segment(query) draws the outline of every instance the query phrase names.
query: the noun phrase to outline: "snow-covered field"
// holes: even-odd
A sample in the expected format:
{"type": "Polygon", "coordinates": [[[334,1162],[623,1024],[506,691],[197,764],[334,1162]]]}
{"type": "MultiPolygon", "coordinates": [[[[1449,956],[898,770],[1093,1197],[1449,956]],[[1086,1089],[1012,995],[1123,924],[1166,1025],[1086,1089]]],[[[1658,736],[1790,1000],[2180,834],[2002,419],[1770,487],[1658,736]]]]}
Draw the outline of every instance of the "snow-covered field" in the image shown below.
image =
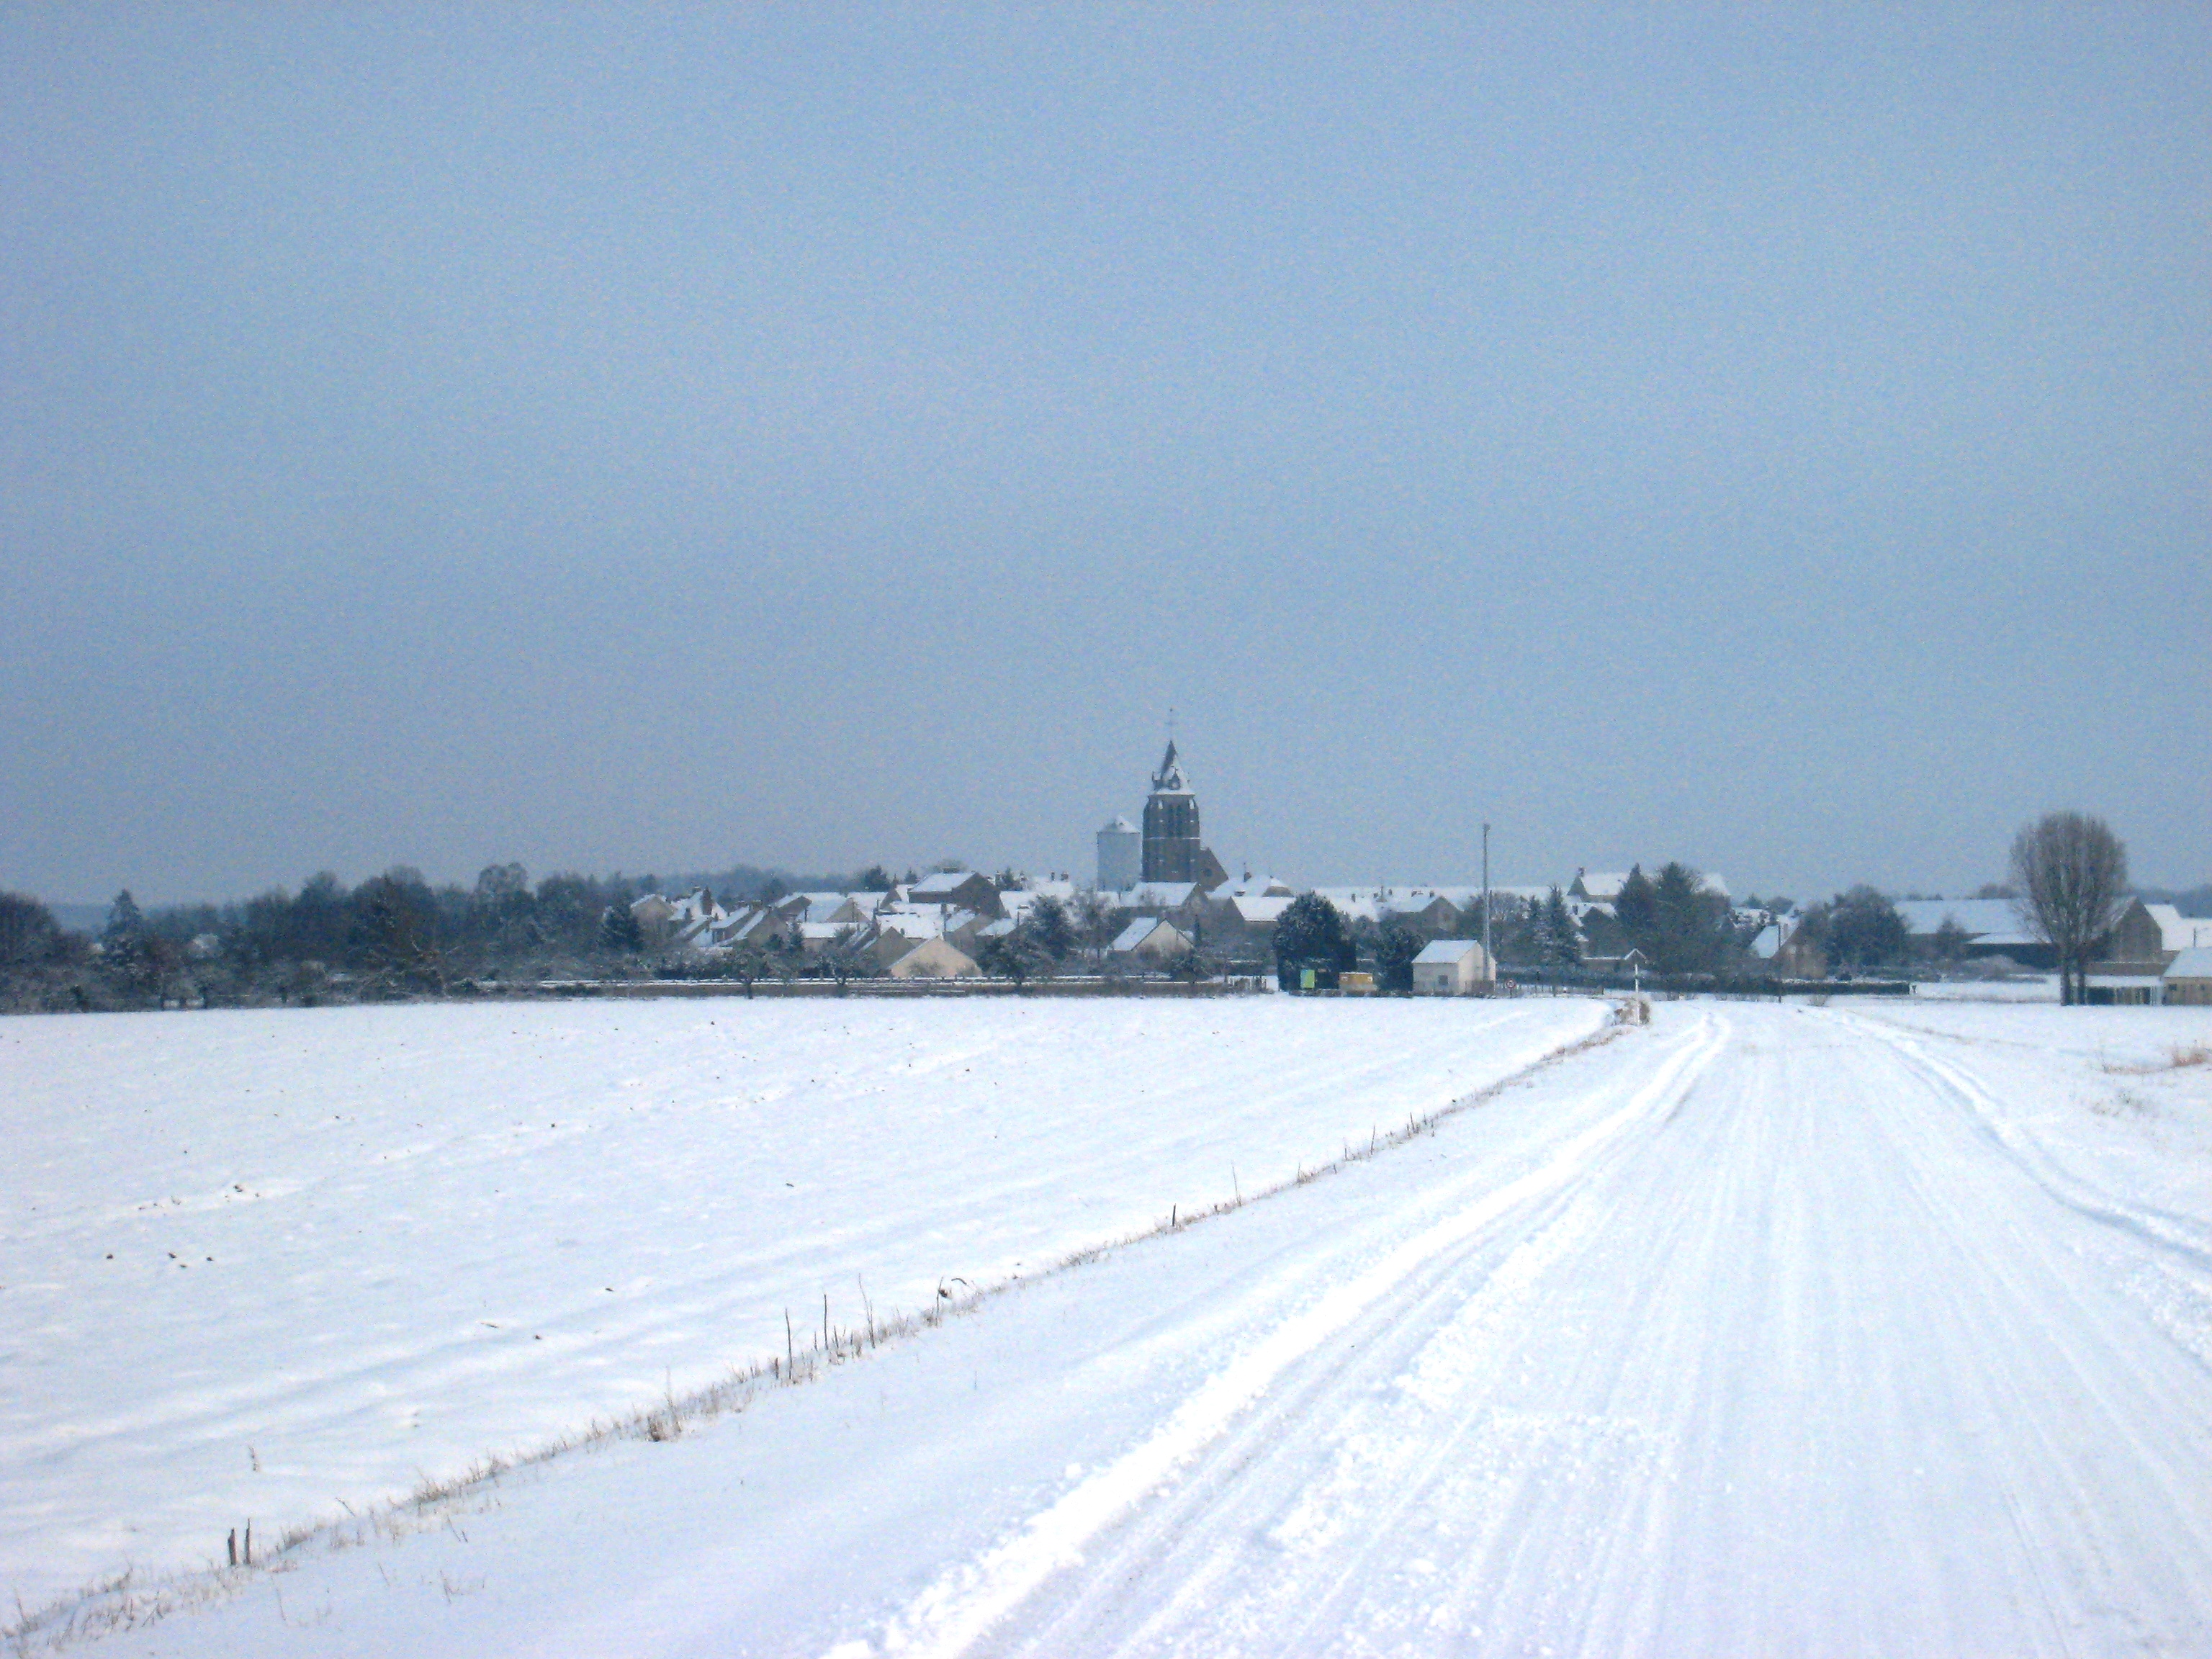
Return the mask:
{"type": "MultiPolygon", "coordinates": [[[[1536,1069],[1410,1142],[1263,1200],[1023,1283],[978,1310],[664,1442],[622,1438],[503,1476],[393,1528],[335,1528],[268,1572],[207,1584],[204,1607],[109,1638],[100,1650],[139,1655],[1279,1654],[2212,1654],[2212,1011],[1839,1002],[1831,1006],[1662,1002],[1653,1024],[1536,1069]]],[[[1218,1143],[1318,1133],[1328,1111],[1431,1075],[1431,1103],[1595,1023],[1588,1005],[1319,1004],[1271,1000],[1174,1011],[1079,1004],[971,1012],[1017,1024],[967,1051],[910,1024],[842,1090],[912,1100],[888,1054],[952,1052],[911,1155],[955,1173],[1036,1115],[989,1103],[1015,1086],[1085,1103],[1051,1115],[1074,1156],[1021,1151],[983,1205],[890,1217],[878,1249],[928,1230],[1012,1273],[988,1212],[1075,1202],[1070,1171],[1121,1157],[1194,1203],[1218,1143]],[[1118,1049],[1075,1083],[1076,1034],[1118,1049]],[[1212,1091],[1164,1081],[1184,1071],[1243,1083],[1212,1091]],[[1276,1103],[1237,1130],[1245,1086],[1276,1103]]],[[[592,1119],[625,1213],[656,1183],[610,1166],[654,1144],[617,1097],[592,1119]]],[[[558,1012],[572,1059],[605,1054],[631,1009],[558,1012]]],[[[496,1061],[453,1077],[450,1030],[439,1086],[455,1103],[492,1086],[496,1061]]],[[[823,1019],[934,1020],[932,1008],[811,1011],[823,1019]]],[[[1152,1219],[1142,1207],[1068,1224],[1066,1237],[1152,1219]]],[[[487,1243],[453,1276],[482,1279],[507,1258],[487,1243]]],[[[696,1041],[696,1006],[653,1014],[696,1041]]],[[[137,1039],[84,1069],[113,1077],[137,1039]]],[[[630,1073],[599,1061],[602,1097],[630,1073]]],[[[631,1348],[674,1328],[640,1322],[631,1348]]],[[[640,1279],[676,1283],[680,1259],[640,1279]]]]}
{"type": "Polygon", "coordinates": [[[129,1565],[151,1571],[222,1559],[227,1532],[252,1517],[264,1542],[289,1524],[366,1504],[720,1378],[732,1364],[784,1352],[786,1309],[805,1339],[828,1295],[836,1323],[860,1324],[862,1285],[879,1312],[929,1304],[941,1277],[986,1285],[1337,1157],[1346,1143],[1440,1107],[1597,1028],[1603,1005],[1569,1000],[1484,1004],[1311,1002],[1237,1000],[664,1001],[23,1018],[0,1023],[0,1106],[8,1153],[0,1182],[0,1589],[33,1607],[129,1565]]]}

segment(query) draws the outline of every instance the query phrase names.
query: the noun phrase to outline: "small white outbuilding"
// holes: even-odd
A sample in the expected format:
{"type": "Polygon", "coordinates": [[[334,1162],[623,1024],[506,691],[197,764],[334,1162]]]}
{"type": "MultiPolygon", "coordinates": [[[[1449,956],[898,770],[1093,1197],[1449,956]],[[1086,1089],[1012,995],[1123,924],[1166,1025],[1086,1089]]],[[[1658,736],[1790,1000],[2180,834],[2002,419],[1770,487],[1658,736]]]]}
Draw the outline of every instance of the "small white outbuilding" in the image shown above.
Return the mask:
{"type": "Polygon", "coordinates": [[[1479,940],[1439,939],[1428,944],[1413,960],[1413,989],[1416,994],[1469,994],[1477,986],[1495,981],[1494,966],[1479,940]]]}

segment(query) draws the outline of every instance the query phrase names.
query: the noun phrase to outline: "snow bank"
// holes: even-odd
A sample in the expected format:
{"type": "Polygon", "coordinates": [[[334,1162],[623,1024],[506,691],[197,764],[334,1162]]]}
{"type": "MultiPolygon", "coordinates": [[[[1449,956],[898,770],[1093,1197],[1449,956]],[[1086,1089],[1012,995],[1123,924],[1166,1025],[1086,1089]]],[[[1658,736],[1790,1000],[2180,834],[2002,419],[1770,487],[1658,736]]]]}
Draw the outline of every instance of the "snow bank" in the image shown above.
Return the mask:
{"type": "Polygon", "coordinates": [[[862,1284],[878,1310],[924,1305],[945,1276],[986,1285],[1191,1207],[1279,1182],[1412,1114],[1429,1112],[1596,1028],[1601,1004],[1318,1001],[1267,998],[1225,1001],[662,1002],[21,1018],[0,1024],[0,1103],[10,1156],[0,1188],[0,1583],[33,1605],[118,1568],[201,1565],[251,1516],[264,1538],[287,1522],[399,1494],[490,1452],[509,1453],[711,1380],[732,1364],[782,1350],[785,1322],[859,1323],[862,1284]]]}

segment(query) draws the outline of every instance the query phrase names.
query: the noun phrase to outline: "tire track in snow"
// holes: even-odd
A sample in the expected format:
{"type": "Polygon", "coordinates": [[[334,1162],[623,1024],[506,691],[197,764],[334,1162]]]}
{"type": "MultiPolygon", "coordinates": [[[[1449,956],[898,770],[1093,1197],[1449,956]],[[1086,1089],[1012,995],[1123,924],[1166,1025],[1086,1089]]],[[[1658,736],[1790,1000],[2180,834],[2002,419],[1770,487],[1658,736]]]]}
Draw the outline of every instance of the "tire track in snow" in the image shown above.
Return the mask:
{"type": "MultiPolygon", "coordinates": [[[[1188,1395],[1159,1429],[1109,1467],[1091,1475],[982,1555],[948,1571],[893,1620],[883,1634],[881,1652],[943,1657],[965,1653],[1060,1570],[1080,1563],[1084,1549],[1103,1532],[1169,1486],[1269,1391],[1285,1371],[1378,1307],[1411,1277],[1521,1208],[1552,1196],[1579,1178],[1608,1146],[1662,1104],[1671,1106],[1725,1045],[1727,1024],[1706,1014],[1661,1067],[1620,1109],[1562,1144],[1546,1162],[1401,1243],[1352,1279],[1323,1294],[1313,1306],[1292,1316],[1188,1395]]],[[[879,1650],[863,1641],[831,1649],[831,1659],[852,1659],[879,1650]]]]}

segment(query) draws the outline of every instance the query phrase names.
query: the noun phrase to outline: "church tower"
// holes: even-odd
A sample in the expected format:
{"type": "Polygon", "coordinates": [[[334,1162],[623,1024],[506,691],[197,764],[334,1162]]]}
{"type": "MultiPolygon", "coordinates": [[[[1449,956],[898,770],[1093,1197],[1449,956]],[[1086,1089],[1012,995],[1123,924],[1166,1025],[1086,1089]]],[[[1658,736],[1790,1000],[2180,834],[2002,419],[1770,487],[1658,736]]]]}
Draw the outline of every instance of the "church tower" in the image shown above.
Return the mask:
{"type": "Polygon", "coordinates": [[[1141,878],[1146,883],[1198,883],[1210,890],[1227,878],[1217,858],[1202,845],[1199,807],[1181,763],[1172,738],[1152,780],[1152,787],[1143,814],[1141,878]]]}

